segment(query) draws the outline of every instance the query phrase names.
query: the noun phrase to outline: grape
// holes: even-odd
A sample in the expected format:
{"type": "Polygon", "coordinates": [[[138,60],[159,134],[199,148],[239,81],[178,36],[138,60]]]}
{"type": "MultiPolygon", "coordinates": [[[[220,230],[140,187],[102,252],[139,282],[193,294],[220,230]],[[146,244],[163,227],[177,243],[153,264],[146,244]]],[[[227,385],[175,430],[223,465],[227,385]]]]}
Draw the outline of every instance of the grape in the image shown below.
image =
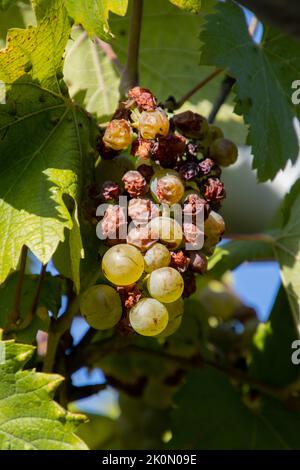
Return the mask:
{"type": "Polygon", "coordinates": [[[207,148],[212,144],[214,140],[225,137],[221,129],[218,127],[214,125],[209,125],[208,132],[204,138],[204,139],[201,140],[201,146],[207,148]]]}
{"type": "Polygon", "coordinates": [[[169,251],[166,246],[159,243],[155,243],[144,255],[145,267],[145,272],[150,273],[159,268],[169,266],[171,260],[171,256],[169,251]]]}
{"type": "Polygon", "coordinates": [[[103,141],[106,147],[112,148],[112,149],[117,151],[125,149],[131,144],[132,140],[132,130],[130,126],[129,122],[123,119],[113,119],[109,124],[106,129],[103,137],[103,141]]]}
{"type": "Polygon", "coordinates": [[[184,302],[182,298],[180,298],[176,301],[168,304],[165,304],[169,314],[169,321],[167,326],[163,331],[163,332],[159,334],[159,337],[163,337],[162,338],[170,336],[175,333],[180,326],[182,321],[182,317],[184,310],[184,302]]]}
{"type": "Polygon", "coordinates": [[[150,185],[152,195],[155,200],[161,203],[165,203],[171,205],[178,203],[182,199],[185,190],[184,185],[180,177],[179,173],[173,170],[160,170],[155,173],[151,180],[150,185]]]}
{"type": "Polygon", "coordinates": [[[147,281],[147,287],[150,294],[153,298],[165,303],[170,303],[175,301],[180,298],[183,292],[184,286],[184,282],[182,277],[178,271],[173,268],[169,267],[164,267],[156,270],[151,273],[147,281]]]}
{"type": "Polygon", "coordinates": [[[153,239],[157,238],[170,249],[174,249],[178,248],[181,244],[183,239],[183,232],[181,227],[179,223],[175,220],[168,217],[156,217],[149,222],[149,226],[152,234],[153,239]]]}
{"type": "Polygon", "coordinates": [[[198,297],[200,302],[207,312],[209,316],[219,317],[223,319],[223,320],[227,320],[233,316],[237,309],[241,307],[241,302],[239,298],[233,293],[231,289],[224,284],[216,280],[211,280],[207,287],[201,290],[198,297]]]}
{"type": "Polygon", "coordinates": [[[156,108],[155,110],[151,111],[143,111],[140,116],[138,126],[141,135],[143,139],[154,139],[158,135],[166,136],[168,133],[170,124],[166,113],[160,108],[156,108]]]}
{"type": "Polygon", "coordinates": [[[215,246],[218,244],[225,230],[225,224],[224,220],[221,215],[215,212],[216,211],[211,211],[208,217],[204,223],[205,243],[204,241],[203,249],[204,253],[209,256],[213,254],[215,246]]]}
{"type": "Polygon", "coordinates": [[[80,311],[83,316],[91,327],[99,330],[103,330],[111,328],[114,326],[120,321],[122,313],[122,306],[120,297],[114,288],[106,285],[95,285],[85,291],[80,298],[80,311]]]}
{"type": "Polygon", "coordinates": [[[238,150],[235,144],[231,141],[227,139],[223,138],[219,138],[213,142],[210,146],[209,151],[210,156],[220,165],[226,167],[236,162],[238,155],[238,150]]]}
{"type": "Polygon", "coordinates": [[[167,308],[161,303],[157,300],[149,298],[145,298],[141,300],[130,310],[129,317],[132,328],[138,333],[145,336],[155,336],[161,333],[167,326],[169,320],[169,316],[167,308]]]}
{"type": "Polygon", "coordinates": [[[144,269],[144,260],[142,255],[136,247],[125,244],[118,244],[107,251],[104,256],[102,262],[102,270],[107,279],[114,284],[120,286],[126,286],[134,283],[142,276],[144,269]]]}

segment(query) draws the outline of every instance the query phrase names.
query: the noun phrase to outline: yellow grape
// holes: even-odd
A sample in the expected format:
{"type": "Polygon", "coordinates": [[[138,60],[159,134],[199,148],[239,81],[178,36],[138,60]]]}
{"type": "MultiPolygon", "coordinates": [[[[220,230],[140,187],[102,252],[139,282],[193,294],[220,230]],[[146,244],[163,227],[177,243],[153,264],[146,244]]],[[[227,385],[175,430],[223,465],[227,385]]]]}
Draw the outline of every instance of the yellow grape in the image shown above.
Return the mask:
{"type": "Polygon", "coordinates": [[[162,332],[167,326],[169,319],[169,314],[167,308],[163,304],[158,301],[154,299],[148,298],[144,298],[138,302],[135,306],[131,308],[129,315],[130,323],[133,329],[138,333],[145,336],[156,336],[162,332]]]}
{"type": "Polygon", "coordinates": [[[124,286],[132,284],[139,280],[143,273],[144,269],[144,260],[142,255],[136,247],[125,244],[119,244],[109,249],[105,254],[102,261],[102,269],[105,276],[112,283],[119,286],[124,286]]]}
{"type": "Polygon", "coordinates": [[[176,220],[169,217],[156,217],[149,222],[149,226],[154,239],[157,238],[170,249],[174,249],[178,248],[181,244],[183,239],[183,233],[182,229],[180,225],[176,220]]]}
{"type": "Polygon", "coordinates": [[[122,306],[120,297],[114,288],[106,285],[96,285],[87,289],[80,298],[80,312],[90,326],[99,330],[103,330],[111,328],[117,324],[120,321],[122,313],[122,306]]]}
{"type": "Polygon", "coordinates": [[[169,266],[171,260],[171,256],[169,251],[167,247],[159,243],[156,243],[144,254],[145,270],[148,274],[149,273],[159,268],[169,266]]]}
{"type": "Polygon", "coordinates": [[[149,276],[147,283],[147,287],[149,292],[152,297],[160,301],[160,302],[169,303],[173,302],[180,298],[183,292],[184,286],[183,278],[178,271],[173,268],[169,267],[163,267],[165,268],[160,268],[152,272],[149,276]]]}
{"type": "Polygon", "coordinates": [[[166,305],[169,315],[169,321],[167,326],[163,331],[163,332],[159,334],[159,337],[164,338],[172,335],[177,331],[181,324],[184,310],[184,302],[182,298],[180,297],[177,301],[167,304],[166,305]]]}

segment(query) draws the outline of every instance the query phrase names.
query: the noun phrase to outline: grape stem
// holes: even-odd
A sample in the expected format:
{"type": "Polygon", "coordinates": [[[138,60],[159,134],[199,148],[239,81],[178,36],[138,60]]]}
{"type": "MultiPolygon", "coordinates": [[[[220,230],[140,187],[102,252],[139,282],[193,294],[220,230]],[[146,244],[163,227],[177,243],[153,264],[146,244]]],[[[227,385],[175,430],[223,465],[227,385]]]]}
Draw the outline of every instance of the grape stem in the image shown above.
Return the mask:
{"type": "MultiPolygon", "coordinates": [[[[251,377],[247,374],[233,367],[225,366],[213,360],[205,358],[199,355],[187,359],[182,357],[166,353],[163,351],[158,351],[143,347],[134,345],[130,345],[125,348],[125,351],[131,352],[136,355],[139,354],[151,356],[174,362],[180,366],[188,369],[198,367],[208,366],[216,369],[228,376],[229,378],[245,384],[249,385],[263,393],[279,400],[286,400],[294,390],[294,387],[290,385],[288,387],[280,388],[272,387],[267,384],[257,380],[251,377]]],[[[299,384],[295,384],[295,386],[299,384]]]]}
{"type": "Polygon", "coordinates": [[[143,8],[143,0],[133,0],[132,5],[132,10],[130,24],[128,47],[126,64],[123,71],[121,78],[120,86],[120,90],[121,98],[125,96],[129,89],[137,85],[139,80],[139,59],[140,41],[142,24],[143,8]]]}
{"type": "Polygon", "coordinates": [[[23,288],[25,276],[26,263],[27,259],[28,249],[25,245],[22,248],[21,253],[20,266],[18,278],[16,288],[16,292],[13,306],[8,318],[6,326],[4,330],[6,332],[10,331],[15,328],[20,320],[20,308],[23,288]]]}
{"type": "Polygon", "coordinates": [[[197,84],[177,101],[175,102],[169,101],[167,100],[166,106],[169,111],[172,112],[177,109],[181,108],[184,103],[207,84],[221,73],[223,72],[223,69],[218,68],[213,72],[197,84]]]}
{"type": "MultiPolygon", "coordinates": [[[[223,373],[231,379],[248,385],[265,394],[273,397],[279,400],[285,400],[291,396],[295,391],[299,389],[299,383],[297,382],[286,387],[280,388],[273,387],[250,376],[246,373],[236,368],[221,364],[212,359],[206,358],[199,355],[187,358],[176,355],[170,354],[162,350],[156,350],[128,343],[126,340],[123,345],[120,337],[112,337],[110,339],[94,343],[84,350],[76,350],[76,354],[67,365],[70,374],[84,365],[92,366],[96,362],[108,354],[118,353],[122,350],[122,354],[126,353],[130,354],[151,357],[170,362],[187,371],[193,368],[211,367],[223,373]]],[[[113,378],[107,377],[107,383],[124,391],[124,384],[121,384],[113,378]]],[[[127,393],[133,392],[128,389],[127,393]]]]}
{"type": "Polygon", "coordinates": [[[231,233],[233,234],[226,234],[224,238],[226,239],[242,241],[259,241],[272,244],[275,244],[276,240],[270,235],[265,233],[261,233],[245,234],[231,233]]]}
{"type": "Polygon", "coordinates": [[[208,122],[212,125],[220,109],[227,99],[232,89],[232,88],[236,81],[232,76],[226,75],[222,81],[220,87],[219,93],[215,101],[212,109],[208,117],[208,122]]]}
{"type": "Polygon", "coordinates": [[[101,40],[100,38],[96,37],[95,38],[95,42],[100,48],[111,62],[118,73],[121,76],[124,70],[124,68],[116,54],[110,44],[101,40]]]}

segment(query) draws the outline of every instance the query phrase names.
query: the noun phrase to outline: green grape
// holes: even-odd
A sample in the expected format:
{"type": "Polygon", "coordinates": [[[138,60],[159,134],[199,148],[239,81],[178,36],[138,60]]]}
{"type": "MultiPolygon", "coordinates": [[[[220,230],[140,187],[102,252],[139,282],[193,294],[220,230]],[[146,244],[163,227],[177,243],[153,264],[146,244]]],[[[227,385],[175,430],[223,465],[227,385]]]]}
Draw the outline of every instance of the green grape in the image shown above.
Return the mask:
{"type": "Polygon", "coordinates": [[[203,247],[203,251],[207,256],[211,256],[213,254],[215,247],[219,242],[225,230],[225,224],[224,220],[221,215],[215,212],[216,211],[211,211],[207,219],[205,220],[204,225],[205,241],[203,247]]]}
{"type": "Polygon", "coordinates": [[[155,173],[152,178],[150,184],[151,193],[154,199],[158,202],[167,204],[172,205],[178,203],[182,198],[185,192],[185,188],[183,183],[180,177],[179,173],[173,170],[165,169],[167,170],[160,170],[155,173]]]}
{"type": "Polygon", "coordinates": [[[107,279],[115,285],[122,286],[130,285],[134,283],[142,276],[144,269],[144,260],[142,255],[136,247],[125,244],[119,244],[109,249],[105,254],[102,261],[102,270],[107,279]]]}
{"type": "Polygon", "coordinates": [[[145,268],[145,272],[150,273],[159,268],[169,266],[171,260],[171,256],[169,251],[167,247],[159,243],[155,243],[145,254],[144,256],[145,268]]]}
{"type": "Polygon", "coordinates": [[[96,285],[87,289],[80,298],[80,312],[90,326],[99,330],[103,330],[111,328],[117,324],[120,321],[122,313],[122,306],[120,297],[114,288],[106,285],[96,285]]]}
{"type": "Polygon", "coordinates": [[[169,267],[163,267],[165,268],[160,268],[152,272],[149,276],[147,283],[147,287],[149,292],[152,297],[162,302],[166,303],[170,303],[175,301],[180,298],[183,292],[184,286],[183,278],[178,271],[173,268],[169,267]]]}
{"type": "Polygon", "coordinates": [[[174,302],[166,304],[166,307],[168,311],[169,315],[169,322],[167,326],[163,332],[158,335],[158,337],[163,338],[173,335],[178,329],[180,326],[182,321],[182,317],[184,310],[184,302],[182,298],[180,297],[179,299],[174,302]]]}
{"type": "Polygon", "coordinates": [[[212,159],[216,161],[220,165],[226,167],[231,165],[237,161],[238,155],[238,149],[236,145],[231,141],[227,139],[223,138],[219,138],[212,143],[209,148],[209,153],[212,159]]]}
{"type": "Polygon", "coordinates": [[[237,309],[241,307],[241,302],[239,298],[235,295],[231,289],[224,284],[216,280],[211,280],[207,287],[201,290],[198,296],[199,301],[203,306],[207,312],[209,316],[219,317],[223,319],[223,320],[227,320],[233,316],[237,309]]]}
{"type": "Polygon", "coordinates": [[[170,249],[177,249],[181,245],[183,238],[183,232],[181,227],[179,223],[175,220],[168,217],[156,217],[150,221],[148,225],[149,225],[152,235],[153,239],[157,238],[170,249]]]}
{"type": "Polygon", "coordinates": [[[145,298],[141,300],[130,310],[129,317],[131,325],[134,330],[141,335],[148,336],[155,336],[161,333],[167,326],[169,320],[169,316],[167,308],[161,303],[157,300],[149,298],[145,298]]]}

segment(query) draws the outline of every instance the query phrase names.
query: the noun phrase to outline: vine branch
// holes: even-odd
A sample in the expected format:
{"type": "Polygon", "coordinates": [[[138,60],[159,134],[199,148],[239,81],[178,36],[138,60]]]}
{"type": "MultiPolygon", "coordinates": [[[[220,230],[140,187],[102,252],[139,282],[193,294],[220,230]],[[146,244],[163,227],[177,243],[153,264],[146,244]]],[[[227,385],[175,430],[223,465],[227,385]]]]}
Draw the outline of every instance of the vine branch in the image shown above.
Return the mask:
{"type": "Polygon", "coordinates": [[[227,239],[241,241],[259,241],[271,244],[275,244],[276,241],[271,235],[263,233],[243,234],[235,233],[231,233],[233,234],[226,234],[225,238],[227,239]]]}
{"type": "Polygon", "coordinates": [[[120,89],[121,97],[125,96],[128,90],[138,84],[139,79],[138,74],[139,76],[139,59],[140,41],[142,24],[143,8],[143,0],[133,0],[132,5],[132,10],[130,24],[128,47],[127,57],[126,64],[123,71],[121,78],[120,89]]]}
{"type": "Polygon", "coordinates": [[[116,54],[110,44],[103,41],[99,38],[95,36],[95,42],[109,59],[120,76],[121,75],[122,75],[124,68],[116,54]]]}
{"type": "Polygon", "coordinates": [[[16,292],[13,306],[7,321],[7,325],[4,331],[9,331],[17,325],[20,320],[20,308],[23,288],[25,276],[26,263],[27,259],[28,249],[24,244],[21,251],[20,266],[16,288],[16,292]]]}
{"type": "Polygon", "coordinates": [[[42,265],[35,292],[33,300],[29,310],[26,317],[22,322],[16,329],[20,331],[26,329],[31,323],[32,322],[36,312],[39,302],[41,291],[42,286],[45,276],[47,265],[42,265]]]}
{"type": "Polygon", "coordinates": [[[197,84],[177,101],[172,101],[171,99],[167,100],[166,105],[166,106],[170,112],[172,112],[177,109],[181,108],[181,107],[187,100],[201,89],[207,84],[221,73],[223,72],[223,69],[218,68],[213,72],[197,84]]]}
{"type": "Polygon", "coordinates": [[[69,307],[65,313],[57,320],[52,319],[49,330],[47,349],[47,352],[44,361],[43,367],[43,371],[48,373],[52,372],[54,367],[57,349],[59,345],[60,340],[63,334],[70,328],[72,321],[74,317],[79,311],[79,297],[75,297],[71,302],[69,307]]]}
{"type": "MultiPolygon", "coordinates": [[[[248,375],[248,374],[236,368],[221,364],[212,359],[205,358],[199,355],[188,358],[171,354],[165,351],[152,349],[128,343],[127,341],[122,345],[119,337],[113,337],[104,341],[94,343],[84,350],[76,350],[75,356],[71,358],[67,366],[70,373],[72,373],[83,365],[88,365],[92,366],[94,362],[106,356],[107,354],[120,353],[124,354],[143,355],[147,357],[151,357],[170,362],[185,370],[207,366],[214,368],[225,374],[229,379],[246,384],[265,394],[281,400],[286,400],[294,390],[290,387],[279,388],[273,387],[248,375]]],[[[107,377],[107,382],[111,385],[124,390],[123,385],[115,382],[113,378],[107,377]]],[[[131,393],[131,390],[127,389],[128,393],[131,393]]]]}

